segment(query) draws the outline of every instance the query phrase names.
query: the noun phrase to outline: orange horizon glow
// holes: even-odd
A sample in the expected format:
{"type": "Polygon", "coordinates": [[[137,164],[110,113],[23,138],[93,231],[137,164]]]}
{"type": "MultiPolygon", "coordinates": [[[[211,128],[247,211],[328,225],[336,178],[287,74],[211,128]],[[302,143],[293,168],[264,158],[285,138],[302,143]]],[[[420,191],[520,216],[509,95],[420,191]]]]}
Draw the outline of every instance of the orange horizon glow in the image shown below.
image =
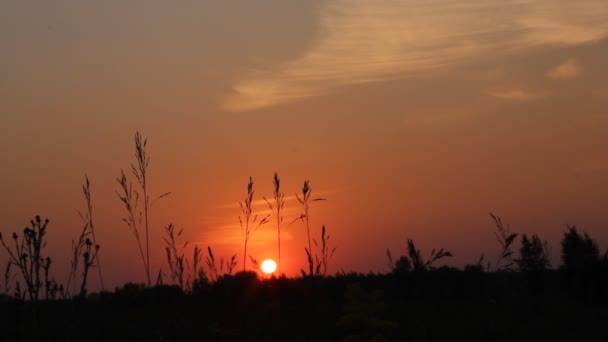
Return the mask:
{"type": "MultiPolygon", "coordinates": [[[[477,261],[483,253],[489,260],[498,254],[490,212],[500,216],[516,233],[538,234],[552,246],[554,262],[559,263],[559,240],[570,223],[594,237],[603,251],[608,245],[608,82],[608,0],[555,1],[551,0],[452,0],[448,1],[398,0],[247,1],[147,2],[104,1],[96,2],[6,0],[0,6],[0,166],[0,233],[20,232],[36,214],[50,219],[45,254],[53,258],[52,272],[59,281],[69,277],[70,243],[84,227],[78,212],[86,209],[80,186],[86,173],[90,179],[95,228],[106,288],[146,279],[134,233],[124,224],[125,209],[116,194],[121,169],[129,175],[133,161],[133,134],[138,130],[148,140],[150,213],[150,274],[168,269],[162,230],[170,223],[183,230],[178,244],[191,259],[195,245],[205,252],[210,246],[218,262],[237,255],[238,269],[254,269],[250,258],[279,260],[276,217],[262,198],[273,198],[272,174],[279,173],[285,204],[281,226],[280,272],[294,278],[309,268],[306,248],[318,256],[323,224],[337,253],[329,260],[327,272],[388,272],[386,248],[396,256],[405,254],[407,238],[413,239],[426,258],[433,248],[445,248],[454,254],[445,264],[460,267],[477,261]],[[249,176],[254,182],[253,214],[272,220],[250,235],[246,253],[239,218],[249,176]],[[310,240],[295,193],[301,194],[303,180],[311,180],[312,196],[328,199],[310,204],[310,240]],[[167,192],[174,194],[154,202],[154,197],[167,192]]],[[[7,254],[0,248],[0,269],[6,268],[7,254]]],[[[91,289],[99,289],[96,272],[91,273],[91,289]]]]}

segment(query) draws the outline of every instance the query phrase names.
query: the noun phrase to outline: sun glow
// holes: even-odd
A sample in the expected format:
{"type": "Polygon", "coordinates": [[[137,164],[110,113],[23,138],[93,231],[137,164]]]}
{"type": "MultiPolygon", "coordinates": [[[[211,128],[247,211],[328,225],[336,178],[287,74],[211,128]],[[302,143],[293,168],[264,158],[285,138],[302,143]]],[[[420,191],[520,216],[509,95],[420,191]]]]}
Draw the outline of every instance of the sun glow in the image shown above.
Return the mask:
{"type": "Polygon", "coordinates": [[[270,259],[267,259],[262,262],[261,267],[262,271],[267,274],[271,274],[276,271],[277,267],[277,266],[276,262],[270,259]]]}

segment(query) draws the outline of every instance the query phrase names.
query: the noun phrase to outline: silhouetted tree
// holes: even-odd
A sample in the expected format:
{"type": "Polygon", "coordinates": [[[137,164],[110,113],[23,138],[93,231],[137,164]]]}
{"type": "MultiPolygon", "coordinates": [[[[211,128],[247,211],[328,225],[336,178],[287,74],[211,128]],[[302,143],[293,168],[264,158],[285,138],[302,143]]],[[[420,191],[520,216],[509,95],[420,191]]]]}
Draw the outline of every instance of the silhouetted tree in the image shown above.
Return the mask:
{"type": "Polygon", "coordinates": [[[563,269],[570,271],[590,271],[598,267],[600,262],[599,250],[595,241],[586,233],[580,234],[577,230],[575,226],[569,226],[561,242],[563,269]]]}
{"type": "Polygon", "coordinates": [[[410,271],[412,267],[411,268],[411,263],[409,259],[405,256],[401,256],[395,263],[393,271],[397,273],[406,272],[410,271]]]}
{"type": "Polygon", "coordinates": [[[523,272],[538,272],[546,270],[550,266],[548,252],[547,244],[542,242],[539,236],[535,234],[530,239],[525,233],[522,237],[520,252],[520,257],[516,260],[520,270],[523,272]]]}
{"type": "Polygon", "coordinates": [[[550,266],[548,248],[548,244],[542,241],[538,235],[534,235],[530,238],[525,234],[523,234],[519,254],[520,254],[519,258],[515,260],[521,272],[523,273],[526,280],[529,292],[534,295],[541,294],[545,286],[545,280],[546,276],[545,272],[550,266]]]}
{"type": "Polygon", "coordinates": [[[571,296],[589,301],[594,301],[602,290],[600,269],[601,263],[598,246],[594,240],[586,233],[580,234],[577,230],[575,226],[569,226],[561,242],[563,264],[561,268],[567,289],[571,296]]]}

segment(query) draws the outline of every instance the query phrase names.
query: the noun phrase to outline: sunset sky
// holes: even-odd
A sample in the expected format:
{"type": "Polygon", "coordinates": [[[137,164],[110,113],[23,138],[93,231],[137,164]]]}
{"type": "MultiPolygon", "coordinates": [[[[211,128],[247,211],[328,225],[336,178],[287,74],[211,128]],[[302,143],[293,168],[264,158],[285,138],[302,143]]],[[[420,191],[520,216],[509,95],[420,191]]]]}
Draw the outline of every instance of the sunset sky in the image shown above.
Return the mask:
{"type": "MultiPolygon", "coordinates": [[[[47,254],[54,258],[58,281],[66,279],[71,241],[83,226],[76,211],[85,209],[80,186],[86,173],[90,176],[101,261],[108,287],[145,278],[134,237],[121,219],[125,213],[118,198],[116,177],[133,162],[133,134],[138,131],[148,138],[150,193],[174,192],[152,206],[152,272],[165,267],[162,227],[172,222],[184,230],[184,240],[212,249],[219,256],[237,255],[241,269],[243,238],[238,219],[249,176],[255,181],[257,211],[267,210],[261,196],[272,197],[272,175],[278,171],[286,196],[282,254],[284,273],[294,277],[306,264],[304,226],[299,222],[288,224],[301,213],[293,196],[309,178],[314,195],[328,198],[311,206],[311,221],[316,239],[324,223],[337,250],[329,271],[388,272],[385,251],[389,247],[395,256],[404,253],[406,238],[413,238],[426,257],[433,247],[445,247],[455,255],[447,264],[458,267],[477,261],[482,252],[493,261],[499,252],[489,211],[501,216],[515,232],[537,233],[551,242],[554,263],[560,256],[559,240],[569,224],[575,224],[598,240],[602,252],[608,245],[608,2],[604,0],[376,0],[136,1],[0,0],[0,232],[20,231],[36,213],[51,219],[47,254]]],[[[249,254],[259,259],[276,258],[276,226],[269,223],[252,236],[249,254]]],[[[0,270],[6,266],[7,256],[1,251],[0,270]]]]}

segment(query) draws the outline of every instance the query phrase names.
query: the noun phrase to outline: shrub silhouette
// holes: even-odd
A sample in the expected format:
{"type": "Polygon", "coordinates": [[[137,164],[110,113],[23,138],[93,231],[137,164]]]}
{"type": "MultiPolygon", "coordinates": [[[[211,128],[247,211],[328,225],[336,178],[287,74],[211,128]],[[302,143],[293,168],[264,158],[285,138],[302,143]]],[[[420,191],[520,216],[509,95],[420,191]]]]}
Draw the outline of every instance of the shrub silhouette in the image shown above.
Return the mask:
{"type": "Polygon", "coordinates": [[[63,291],[63,287],[58,285],[56,281],[50,277],[50,268],[52,264],[52,258],[43,255],[43,249],[46,245],[45,237],[47,232],[49,221],[48,219],[42,220],[40,216],[36,216],[33,220],[30,221],[31,227],[24,228],[21,238],[15,231],[12,235],[14,242],[14,250],[8,246],[0,232],[0,242],[10,257],[6,272],[6,279],[10,278],[11,267],[16,267],[19,271],[25,283],[27,292],[23,291],[19,282],[16,283],[15,295],[19,298],[25,298],[26,294],[32,302],[40,299],[40,289],[45,288],[45,299],[53,299],[56,295],[58,291],[63,291]]]}

